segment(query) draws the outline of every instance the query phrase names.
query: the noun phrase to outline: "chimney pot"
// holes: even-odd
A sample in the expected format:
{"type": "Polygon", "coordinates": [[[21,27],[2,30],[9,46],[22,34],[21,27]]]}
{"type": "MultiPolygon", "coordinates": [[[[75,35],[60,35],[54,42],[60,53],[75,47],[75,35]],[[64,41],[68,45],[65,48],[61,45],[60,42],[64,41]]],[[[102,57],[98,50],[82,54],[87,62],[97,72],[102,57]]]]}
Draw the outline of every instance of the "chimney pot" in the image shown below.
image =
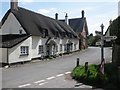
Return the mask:
{"type": "Polygon", "coordinates": [[[68,24],[68,16],[66,12],[65,19],[65,23],[68,24]]]}
{"type": "Polygon", "coordinates": [[[58,13],[55,14],[55,19],[58,20],[58,13]]]}
{"type": "Polygon", "coordinates": [[[82,18],[84,18],[84,15],[85,13],[83,9],[81,13],[82,13],[82,18]]]}
{"type": "Polygon", "coordinates": [[[65,17],[68,17],[67,12],[65,17]]]}

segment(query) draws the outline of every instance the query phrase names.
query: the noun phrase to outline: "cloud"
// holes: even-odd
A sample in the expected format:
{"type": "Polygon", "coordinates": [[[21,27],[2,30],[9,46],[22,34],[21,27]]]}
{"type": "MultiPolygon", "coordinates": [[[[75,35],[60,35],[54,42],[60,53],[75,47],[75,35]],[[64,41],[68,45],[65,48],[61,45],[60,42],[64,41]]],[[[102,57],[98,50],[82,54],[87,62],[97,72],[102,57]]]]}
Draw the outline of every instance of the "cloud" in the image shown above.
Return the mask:
{"type": "Polygon", "coordinates": [[[55,16],[52,14],[55,14],[57,11],[57,9],[55,8],[51,8],[47,9],[38,9],[37,12],[38,13],[51,17],[55,16]]]}

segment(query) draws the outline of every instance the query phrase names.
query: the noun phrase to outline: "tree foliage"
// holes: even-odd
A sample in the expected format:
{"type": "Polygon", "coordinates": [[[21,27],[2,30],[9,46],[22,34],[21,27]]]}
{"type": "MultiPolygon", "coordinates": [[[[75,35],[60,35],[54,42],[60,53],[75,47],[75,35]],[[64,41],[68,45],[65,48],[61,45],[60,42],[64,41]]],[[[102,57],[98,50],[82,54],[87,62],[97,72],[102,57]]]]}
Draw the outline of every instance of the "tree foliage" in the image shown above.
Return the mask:
{"type": "Polygon", "coordinates": [[[116,38],[115,43],[120,45],[120,15],[118,18],[113,21],[109,28],[110,28],[110,35],[113,36],[117,36],[117,40],[116,38]]]}
{"type": "Polygon", "coordinates": [[[96,35],[97,36],[93,36],[92,32],[88,37],[88,45],[93,46],[95,46],[97,41],[101,40],[100,39],[100,36],[96,35]]]}

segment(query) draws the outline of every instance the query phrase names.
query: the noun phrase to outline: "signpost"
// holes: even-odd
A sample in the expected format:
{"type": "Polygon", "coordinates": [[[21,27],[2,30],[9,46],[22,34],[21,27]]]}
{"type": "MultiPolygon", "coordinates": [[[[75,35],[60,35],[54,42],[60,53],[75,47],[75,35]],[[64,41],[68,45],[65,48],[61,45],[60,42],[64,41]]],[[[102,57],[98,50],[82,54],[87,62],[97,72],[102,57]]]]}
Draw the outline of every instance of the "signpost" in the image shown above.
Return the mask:
{"type": "Polygon", "coordinates": [[[117,39],[117,36],[106,36],[105,35],[104,40],[109,41],[117,39]]]}
{"type": "Polygon", "coordinates": [[[103,32],[104,26],[102,23],[100,27],[101,27],[101,35],[99,33],[99,36],[101,36],[101,60],[100,70],[103,75],[104,73],[104,62],[105,64],[104,55],[104,40],[109,41],[117,39],[117,36],[103,36],[103,32]]]}
{"type": "Polygon", "coordinates": [[[104,25],[102,23],[100,27],[101,27],[101,67],[103,68],[100,69],[103,74],[104,74],[104,68],[103,64],[104,60],[103,62],[104,58],[104,49],[103,44],[104,46],[104,40],[103,33],[104,25]]]}

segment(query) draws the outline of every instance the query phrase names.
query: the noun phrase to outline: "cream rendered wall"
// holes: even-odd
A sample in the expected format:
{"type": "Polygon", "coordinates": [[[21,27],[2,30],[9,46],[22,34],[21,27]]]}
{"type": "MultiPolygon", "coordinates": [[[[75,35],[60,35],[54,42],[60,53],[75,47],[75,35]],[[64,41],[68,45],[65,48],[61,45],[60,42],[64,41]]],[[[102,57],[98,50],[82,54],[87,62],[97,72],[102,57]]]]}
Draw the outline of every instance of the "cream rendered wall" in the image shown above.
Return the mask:
{"type": "Polygon", "coordinates": [[[58,39],[54,39],[58,46],[58,50],[57,54],[64,53],[65,52],[64,49],[64,43],[65,45],[68,39],[66,38],[62,39],[60,38],[56,38],[58,39]],[[60,51],[60,44],[62,44],[62,51],[60,51]]]}
{"type": "Polygon", "coordinates": [[[25,34],[26,34],[26,33],[23,28],[22,28],[20,24],[16,18],[11,12],[8,17],[4,23],[1,28],[3,30],[0,30],[0,35],[9,34],[19,34],[19,30],[22,30],[22,33],[25,34]]]}
{"type": "Polygon", "coordinates": [[[75,39],[71,39],[71,40],[73,43],[73,51],[79,50],[79,39],[73,38],[75,39]],[[76,50],[74,50],[75,46],[74,48],[74,44],[76,44],[76,50]]]}
{"type": "Polygon", "coordinates": [[[0,48],[0,63],[7,63],[7,48],[0,48]]]}
{"type": "Polygon", "coordinates": [[[45,44],[48,38],[42,38],[39,36],[32,36],[32,58],[37,58],[42,56],[40,55],[45,55],[46,53],[46,49],[45,44]],[[39,45],[43,45],[44,51],[44,53],[43,54],[39,54],[38,49],[39,51],[39,45]]]}
{"type": "Polygon", "coordinates": [[[32,52],[31,48],[32,48],[31,44],[32,46],[32,39],[30,36],[29,38],[25,40],[19,44],[9,49],[8,48],[9,58],[9,63],[13,63],[18,62],[27,61],[31,60],[32,52]],[[22,46],[29,46],[29,55],[24,56],[20,56],[21,52],[20,51],[20,47],[22,46]]]}
{"type": "Polygon", "coordinates": [[[58,38],[56,39],[54,39],[58,46],[58,50],[57,54],[64,53],[65,52],[64,49],[64,44],[68,44],[66,43],[70,40],[73,44],[73,48],[72,46],[73,50],[74,51],[79,50],[79,39],[73,38],[75,39],[70,38],[72,39],[66,38],[62,39],[58,38]],[[60,44],[62,44],[62,51],[60,51],[60,44]],[[74,44],[76,44],[76,50],[74,50],[74,44]]]}

